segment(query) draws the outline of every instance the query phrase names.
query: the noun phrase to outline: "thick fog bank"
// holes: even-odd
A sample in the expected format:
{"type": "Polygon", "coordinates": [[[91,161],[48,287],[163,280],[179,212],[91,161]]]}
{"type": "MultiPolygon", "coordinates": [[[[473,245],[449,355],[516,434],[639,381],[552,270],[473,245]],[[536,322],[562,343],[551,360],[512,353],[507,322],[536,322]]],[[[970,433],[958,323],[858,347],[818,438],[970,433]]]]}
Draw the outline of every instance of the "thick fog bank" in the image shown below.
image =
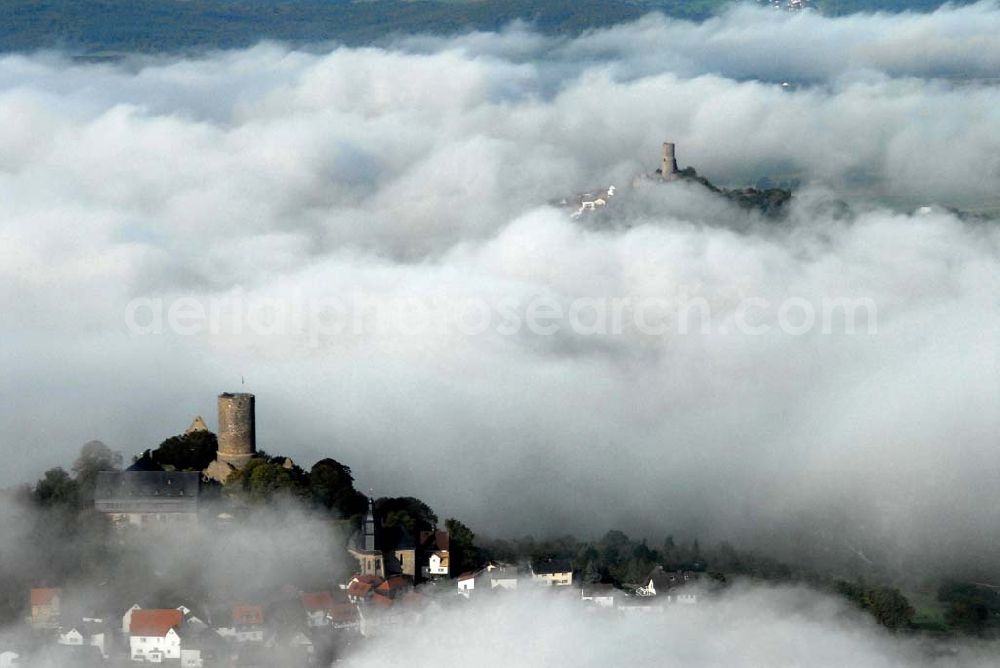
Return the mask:
{"type": "Polygon", "coordinates": [[[482,666],[573,666],[577,667],[682,665],[689,666],[845,666],[867,667],[960,665],[985,667],[996,662],[986,646],[942,646],[890,636],[839,602],[805,589],[740,589],[714,601],[668,607],[660,614],[634,612],[625,617],[595,609],[585,609],[571,594],[558,601],[552,594],[533,596],[526,594],[426,614],[422,622],[379,631],[379,637],[346,662],[351,666],[427,666],[471,664],[482,666]]]}
{"type": "Polygon", "coordinates": [[[482,534],[600,533],[608,528],[740,540],[783,549],[790,543],[846,554],[860,548],[888,567],[910,558],[980,566],[996,563],[999,396],[997,365],[1000,233],[991,215],[1000,183],[1000,86],[976,78],[996,70],[999,9],[988,3],[922,15],[825,17],[741,9],[699,25],[653,17],[571,40],[550,40],[522,29],[313,54],[271,44],[189,60],[131,60],[115,65],[81,65],[52,54],[0,58],[0,356],[0,440],[8,485],[70,461],[79,444],[96,437],[132,455],[183,429],[197,413],[213,419],[215,393],[240,389],[257,393],[258,445],[305,464],[329,455],[353,467],[361,489],[423,498],[443,516],[458,515],[482,534]],[[655,169],[663,140],[676,141],[679,160],[721,184],[745,185],[764,175],[803,182],[785,221],[769,223],[681,182],[630,190],[634,175],[655,169]],[[577,219],[545,202],[615,183],[620,195],[603,219],[577,219]],[[702,320],[682,332],[680,313],[691,303],[702,320]],[[968,219],[935,204],[988,212],[985,219],[968,219]],[[838,299],[855,309],[853,330],[838,299]]]}

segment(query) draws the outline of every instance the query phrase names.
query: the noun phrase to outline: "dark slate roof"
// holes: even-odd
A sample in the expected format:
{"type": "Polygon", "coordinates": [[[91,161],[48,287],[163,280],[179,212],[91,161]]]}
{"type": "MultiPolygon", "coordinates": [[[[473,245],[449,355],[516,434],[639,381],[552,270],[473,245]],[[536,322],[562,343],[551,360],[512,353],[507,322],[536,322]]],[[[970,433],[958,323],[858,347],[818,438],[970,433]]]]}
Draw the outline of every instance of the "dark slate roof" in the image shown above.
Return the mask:
{"type": "Polygon", "coordinates": [[[490,578],[495,579],[510,579],[518,577],[518,566],[503,565],[505,566],[500,566],[488,571],[483,571],[488,573],[490,578]]]}
{"type": "Polygon", "coordinates": [[[572,571],[571,561],[567,559],[549,559],[541,561],[532,562],[532,571],[536,574],[550,574],[568,572],[572,571]]]}
{"type": "Polygon", "coordinates": [[[200,474],[196,472],[136,471],[100,472],[97,478],[95,493],[95,506],[97,510],[105,512],[196,512],[200,486],[200,474]]]}
{"type": "Polygon", "coordinates": [[[148,453],[144,453],[138,460],[125,470],[130,471],[137,471],[141,472],[158,471],[165,471],[162,467],[151,459],[148,455],[148,453]]]}
{"type": "Polygon", "coordinates": [[[667,571],[661,566],[656,566],[650,573],[642,584],[647,585],[652,580],[654,587],[659,594],[674,588],[694,583],[697,579],[697,574],[689,571],[667,571]]]}

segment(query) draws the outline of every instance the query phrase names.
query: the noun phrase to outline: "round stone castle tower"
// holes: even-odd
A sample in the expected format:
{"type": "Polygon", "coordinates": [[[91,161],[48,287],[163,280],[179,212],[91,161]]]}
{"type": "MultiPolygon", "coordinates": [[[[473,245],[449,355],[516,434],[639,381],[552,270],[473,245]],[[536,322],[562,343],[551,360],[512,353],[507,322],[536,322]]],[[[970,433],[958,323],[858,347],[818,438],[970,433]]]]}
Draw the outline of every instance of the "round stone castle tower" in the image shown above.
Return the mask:
{"type": "Polygon", "coordinates": [[[660,173],[663,180],[672,180],[676,178],[678,173],[678,168],[675,153],[675,144],[672,142],[664,142],[661,168],[660,173]]]}
{"type": "Polygon", "coordinates": [[[224,393],[218,396],[218,444],[217,459],[236,468],[244,467],[256,452],[255,433],[255,398],[253,394],[243,393],[224,393]]]}

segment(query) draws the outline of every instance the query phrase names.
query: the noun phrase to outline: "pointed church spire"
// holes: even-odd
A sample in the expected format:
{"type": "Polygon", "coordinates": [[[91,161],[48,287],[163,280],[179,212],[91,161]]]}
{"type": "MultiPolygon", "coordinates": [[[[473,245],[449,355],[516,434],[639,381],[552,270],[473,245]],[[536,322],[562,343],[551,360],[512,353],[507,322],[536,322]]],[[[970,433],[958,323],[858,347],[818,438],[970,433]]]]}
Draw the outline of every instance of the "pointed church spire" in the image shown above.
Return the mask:
{"type": "Polygon", "coordinates": [[[364,521],[363,529],[364,537],[364,549],[370,552],[375,550],[375,525],[373,505],[373,497],[370,490],[368,502],[368,509],[364,521]]]}

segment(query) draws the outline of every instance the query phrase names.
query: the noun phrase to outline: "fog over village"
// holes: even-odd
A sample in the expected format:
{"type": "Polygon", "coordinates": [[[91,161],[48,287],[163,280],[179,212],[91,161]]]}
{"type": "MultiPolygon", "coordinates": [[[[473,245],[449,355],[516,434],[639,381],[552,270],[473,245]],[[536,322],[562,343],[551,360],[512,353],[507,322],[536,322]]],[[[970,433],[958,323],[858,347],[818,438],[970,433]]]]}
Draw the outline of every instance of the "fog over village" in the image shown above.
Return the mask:
{"type": "Polygon", "coordinates": [[[1000,658],[1000,226],[1000,5],[983,2],[919,12],[834,14],[737,4],[696,22],[655,14],[559,34],[525,20],[486,30],[392,32],[363,44],[262,39],[247,47],[94,55],[56,44],[0,53],[0,575],[0,667],[164,664],[184,666],[710,666],[991,666],[1000,658]]]}

